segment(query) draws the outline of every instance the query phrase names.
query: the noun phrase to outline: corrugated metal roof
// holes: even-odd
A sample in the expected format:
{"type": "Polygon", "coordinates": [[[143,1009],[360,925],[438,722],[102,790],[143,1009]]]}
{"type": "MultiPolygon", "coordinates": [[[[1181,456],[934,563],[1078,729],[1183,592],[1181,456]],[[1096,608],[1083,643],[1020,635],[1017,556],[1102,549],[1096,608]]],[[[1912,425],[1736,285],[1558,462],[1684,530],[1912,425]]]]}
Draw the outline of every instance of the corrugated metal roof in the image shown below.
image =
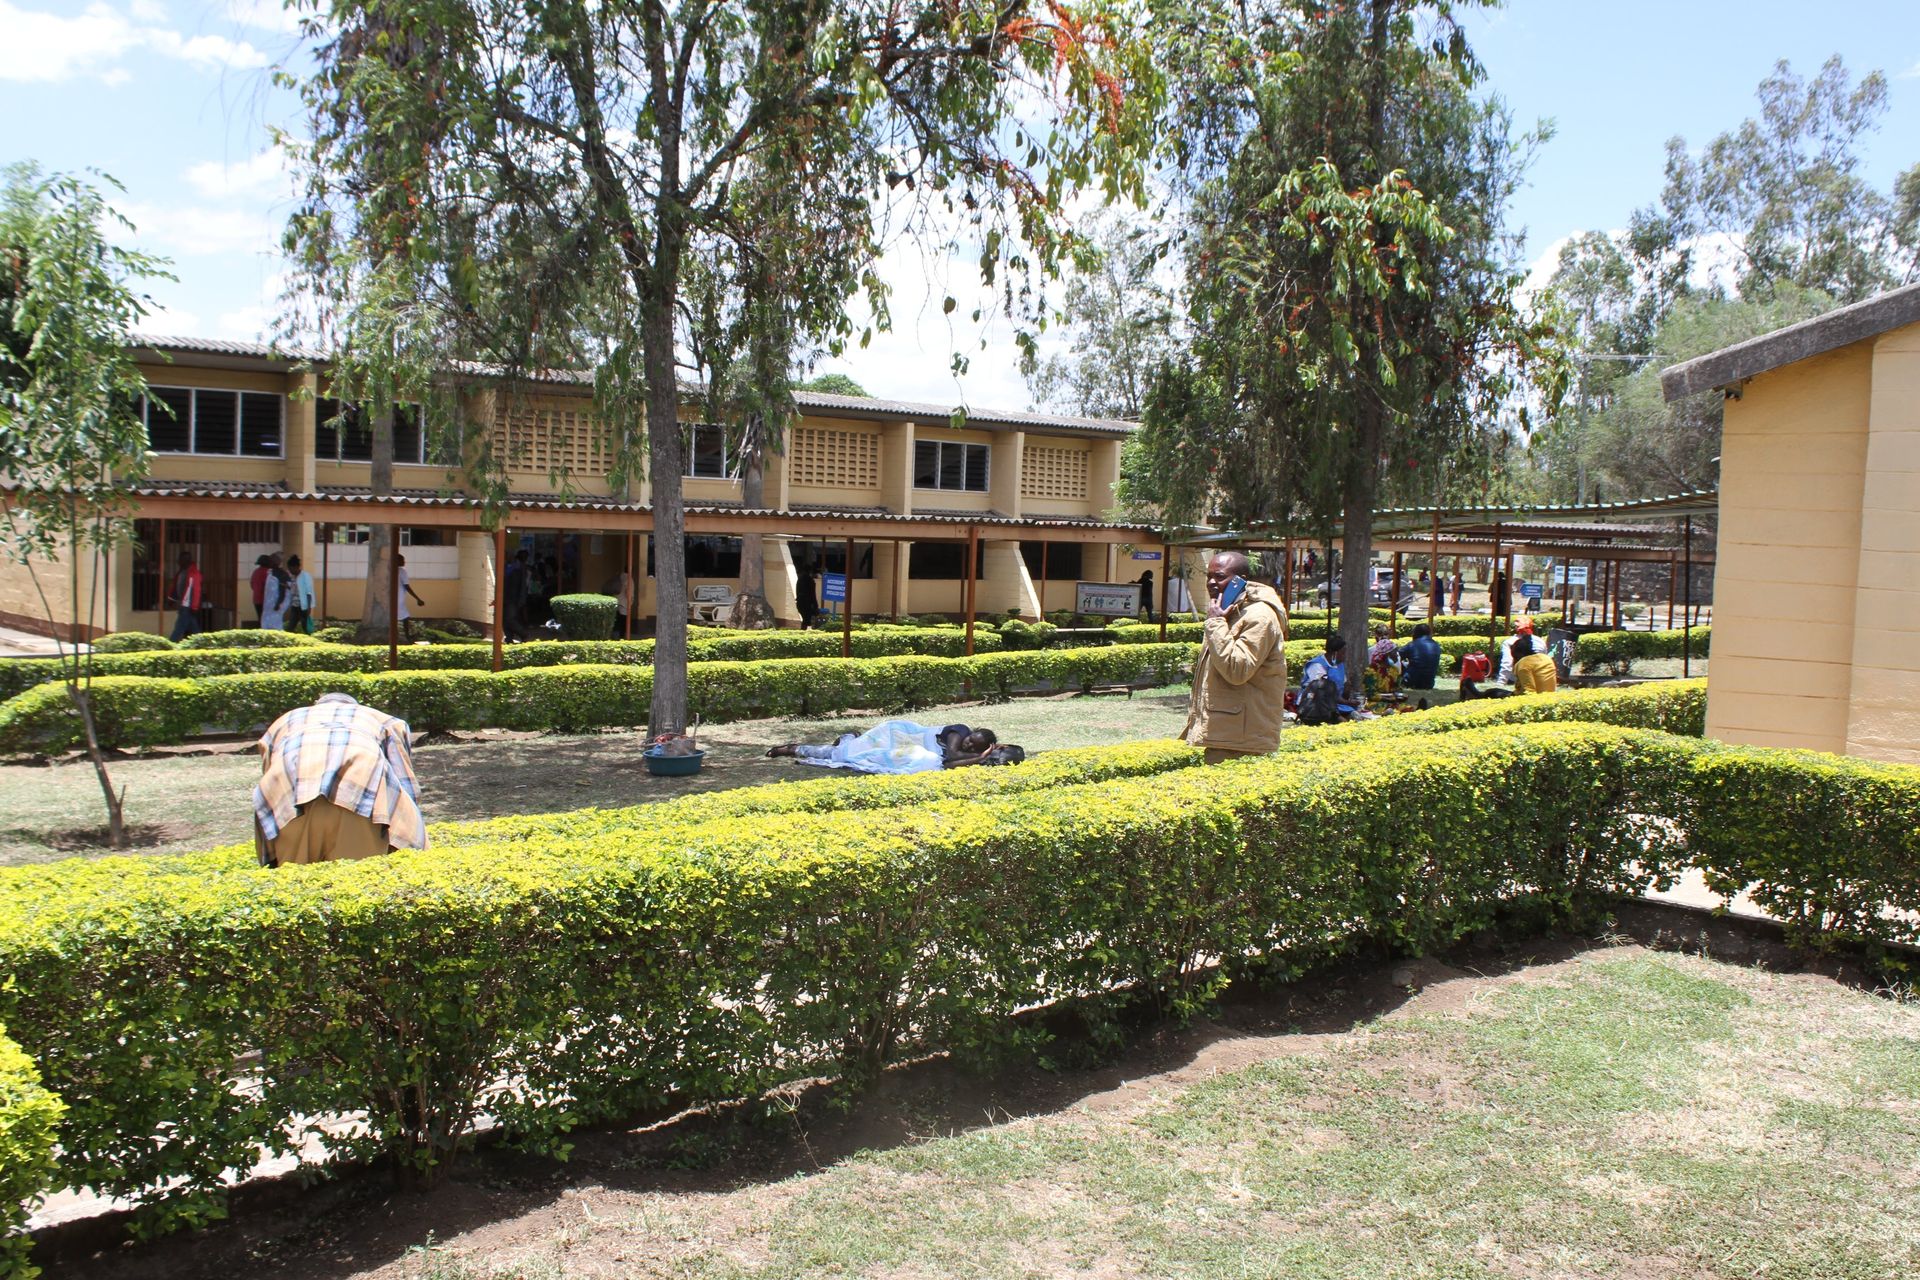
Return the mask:
{"type": "MultiPolygon", "coordinates": [[[[709,516],[742,515],[789,518],[801,521],[826,520],[873,522],[917,522],[961,526],[969,524],[1024,527],[1095,528],[1145,530],[1147,526],[1109,523],[1074,517],[1013,518],[995,513],[899,513],[880,508],[748,508],[741,504],[702,502],[684,504],[685,514],[709,516]]],[[[212,499],[255,498],[323,502],[352,510],[374,498],[369,490],[346,488],[325,488],[310,492],[293,491],[271,484],[208,485],[182,481],[147,481],[133,490],[134,497],[200,497],[212,499]]],[[[509,495],[507,503],[515,514],[543,511],[651,511],[651,505],[589,495],[565,498],[537,495],[509,495]]],[[[486,505],[480,498],[415,490],[395,492],[377,500],[383,509],[394,506],[440,509],[476,509],[486,505]]]]}
{"type": "MultiPolygon", "coordinates": [[[[956,413],[964,415],[964,426],[982,429],[1030,427],[1060,433],[1123,437],[1137,429],[1138,424],[1125,420],[992,409],[805,391],[794,392],[796,406],[816,414],[870,419],[911,421],[934,427],[945,427],[956,413]]],[[[324,362],[329,356],[317,350],[291,345],[192,336],[135,334],[136,345],[164,352],[187,352],[288,362],[324,362]]],[[[525,374],[529,382],[575,387],[590,387],[594,379],[590,371],[558,369],[525,374]]],[[[456,371],[479,377],[496,377],[502,374],[500,367],[471,361],[454,361],[448,366],[456,371]]],[[[705,393],[700,385],[682,383],[678,390],[683,401],[698,401],[705,393]]]]}
{"type": "Polygon", "coordinates": [[[187,351],[232,356],[258,358],[292,362],[326,359],[324,353],[296,346],[280,346],[260,342],[172,335],[155,335],[136,333],[134,337],[136,346],[162,351],[187,351]]]}

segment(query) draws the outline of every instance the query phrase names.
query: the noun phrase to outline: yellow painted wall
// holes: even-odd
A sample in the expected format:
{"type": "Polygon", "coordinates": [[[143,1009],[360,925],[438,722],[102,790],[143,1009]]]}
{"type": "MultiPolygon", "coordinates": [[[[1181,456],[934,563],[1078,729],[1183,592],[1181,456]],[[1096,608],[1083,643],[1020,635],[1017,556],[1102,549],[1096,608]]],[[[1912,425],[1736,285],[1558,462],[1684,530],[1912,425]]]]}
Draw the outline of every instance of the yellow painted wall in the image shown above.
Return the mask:
{"type": "Polygon", "coordinates": [[[1842,751],[1846,745],[1861,525],[1860,505],[1867,451],[1872,363],[1871,345],[1859,344],[1755,377],[1725,408],[1713,622],[1714,632],[1707,733],[1725,741],[1842,751]]]}
{"type": "Polygon", "coordinates": [[[1846,750],[1851,754],[1920,764],[1920,327],[1919,323],[1884,335],[1872,344],[1871,425],[1866,447],[1846,750]]]}

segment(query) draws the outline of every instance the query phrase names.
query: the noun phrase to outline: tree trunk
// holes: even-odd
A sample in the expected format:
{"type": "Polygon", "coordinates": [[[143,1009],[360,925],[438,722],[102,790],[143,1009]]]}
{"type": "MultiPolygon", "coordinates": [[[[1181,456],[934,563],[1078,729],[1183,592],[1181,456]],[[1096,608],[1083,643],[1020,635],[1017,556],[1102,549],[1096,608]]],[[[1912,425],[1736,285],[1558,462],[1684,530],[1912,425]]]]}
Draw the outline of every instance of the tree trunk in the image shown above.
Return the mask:
{"type": "Polygon", "coordinates": [[[1343,511],[1339,632],[1346,644],[1347,692],[1351,701],[1364,691],[1365,660],[1370,641],[1370,603],[1368,593],[1372,549],[1371,520],[1377,487],[1378,463],[1384,408],[1371,394],[1363,390],[1355,417],[1356,438],[1348,464],[1343,496],[1343,511]]]}
{"type": "MultiPolygon", "coordinates": [[[[657,299],[645,303],[642,334],[647,400],[648,455],[655,542],[656,629],[650,721],[654,735],[683,732],[686,723],[688,602],[682,489],[683,451],[678,419],[679,403],[675,361],[672,296],[663,303],[657,299]]],[[[677,267],[663,264],[656,267],[659,276],[670,281],[677,267]]]]}
{"type": "MultiPolygon", "coordinates": [[[[728,627],[744,630],[768,629],[774,625],[774,615],[766,596],[764,543],[759,535],[748,531],[742,538],[739,591],[728,618],[728,627]]],[[[757,413],[748,426],[743,442],[741,479],[743,504],[749,511],[764,507],[764,486],[765,423],[757,413]]]]}
{"type": "Polygon", "coordinates": [[[117,850],[127,848],[122,795],[116,792],[99,744],[89,694],[78,682],[68,682],[68,695],[82,718],[88,758],[93,767],[107,807],[109,847],[117,850]]]}
{"type": "MultiPolygon", "coordinates": [[[[394,553],[395,534],[392,525],[370,525],[367,577],[363,598],[362,617],[356,629],[356,639],[363,644],[385,644],[389,637],[389,621],[394,607],[388,596],[390,576],[388,557],[394,553]]],[[[370,488],[373,496],[386,496],[392,493],[394,458],[394,415],[391,406],[375,418],[372,434],[370,488]]]]}

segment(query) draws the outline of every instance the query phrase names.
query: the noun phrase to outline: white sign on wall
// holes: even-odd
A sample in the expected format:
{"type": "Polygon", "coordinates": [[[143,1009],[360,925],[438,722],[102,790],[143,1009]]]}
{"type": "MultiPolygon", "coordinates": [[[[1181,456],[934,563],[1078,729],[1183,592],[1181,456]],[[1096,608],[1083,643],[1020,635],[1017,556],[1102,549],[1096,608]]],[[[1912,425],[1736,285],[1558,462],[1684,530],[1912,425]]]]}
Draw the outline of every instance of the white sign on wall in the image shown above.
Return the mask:
{"type": "Polygon", "coordinates": [[[1140,610],[1140,587],[1138,583],[1106,583],[1081,581],[1076,584],[1076,613],[1100,616],[1135,616],[1140,610]]]}

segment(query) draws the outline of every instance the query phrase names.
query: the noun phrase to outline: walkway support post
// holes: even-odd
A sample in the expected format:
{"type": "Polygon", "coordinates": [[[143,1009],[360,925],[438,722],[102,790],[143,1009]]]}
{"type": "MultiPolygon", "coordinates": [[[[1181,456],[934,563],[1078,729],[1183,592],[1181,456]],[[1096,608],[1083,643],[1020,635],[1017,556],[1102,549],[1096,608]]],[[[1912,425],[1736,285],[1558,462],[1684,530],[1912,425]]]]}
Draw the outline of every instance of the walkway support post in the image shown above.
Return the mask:
{"type": "Polygon", "coordinates": [[[1392,590],[1388,604],[1389,620],[1388,628],[1390,637],[1397,638],[1397,604],[1401,591],[1403,552],[1394,552],[1392,590]]]}
{"type": "Polygon", "coordinates": [[[1040,618],[1041,623],[1046,620],[1046,598],[1049,570],[1049,543],[1043,538],[1041,542],[1042,549],[1041,562],[1041,577],[1038,601],[1040,618]]]}
{"type": "Polygon", "coordinates": [[[398,526],[390,526],[388,583],[389,589],[389,603],[388,671],[397,670],[398,624],[399,599],[398,595],[399,551],[398,526]]]}
{"type": "Polygon", "coordinates": [[[1160,587],[1159,641],[1164,643],[1166,639],[1168,620],[1167,615],[1170,599],[1170,586],[1174,549],[1163,542],[1162,547],[1162,567],[1160,587]]]}
{"type": "Polygon", "coordinates": [[[638,595],[638,585],[636,569],[638,536],[630,531],[626,537],[627,607],[625,611],[625,639],[630,641],[632,637],[633,618],[638,595]]]}
{"type": "Polygon", "coordinates": [[[1666,629],[1671,630],[1674,624],[1674,610],[1678,587],[1677,577],[1678,567],[1678,561],[1670,552],[1669,559],[1669,588],[1666,615],[1666,629]]]}
{"type": "Polygon", "coordinates": [[[1436,617],[1443,611],[1445,602],[1440,584],[1441,573],[1439,544],[1440,528],[1440,512],[1438,494],[1436,500],[1431,529],[1430,599],[1429,618],[1436,617]]]}
{"type": "Polygon", "coordinates": [[[892,541],[893,552],[891,573],[891,604],[890,615],[893,622],[898,623],[900,614],[899,599],[899,585],[902,574],[901,556],[906,553],[903,548],[907,545],[897,538],[892,541]]]}
{"type": "Polygon", "coordinates": [[[322,622],[329,616],[330,547],[331,543],[331,524],[321,525],[322,533],[321,551],[322,559],[322,571],[319,602],[322,622]]]}
{"type": "Polygon", "coordinates": [[[1685,617],[1683,635],[1683,676],[1690,676],[1691,648],[1691,632],[1693,621],[1692,577],[1691,570],[1692,521],[1690,515],[1684,520],[1683,551],[1685,563],[1685,617]]]}
{"type": "Polygon", "coordinates": [[[156,610],[158,620],[156,634],[162,636],[169,635],[166,619],[168,596],[167,588],[171,575],[167,557],[167,520],[163,516],[158,523],[158,542],[155,550],[158,590],[156,610]]]}
{"type": "Polygon", "coordinates": [[[966,558],[964,599],[966,614],[966,628],[965,651],[966,657],[974,654],[975,600],[978,535],[978,525],[969,525],[966,546],[966,558]]]}
{"type": "Polygon", "coordinates": [[[1293,583],[1293,549],[1292,540],[1289,535],[1284,541],[1283,592],[1283,604],[1290,614],[1294,606],[1292,589],[1293,583]]]}
{"type": "MultiPolygon", "coordinates": [[[[1493,598],[1501,582],[1502,564],[1502,529],[1497,521],[1494,525],[1493,552],[1490,563],[1489,646],[1494,647],[1498,645],[1497,627],[1500,614],[1500,601],[1493,598]]],[[[1506,582],[1506,586],[1510,591],[1511,583],[1506,582]]]]}
{"type": "Polygon", "coordinates": [[[851,657],[851,631],[852,609],[854,547],[853,538],[849,536],[845,542],[845,572],[843,578],[845,589],[842,604],[842,658],[851,657]]]}
{"type": "MultiPolygon", "coordinates": [[[[505,582],[506,523],[504,517],[494,532],[494,560],[495,594],[493,604],[492,671],[497,674],[504,669],[504,632],[506,616],[505,582]]],[[[629,636],[630,632],[632,602],[630,597],[629,608],[629,636]]]]}

